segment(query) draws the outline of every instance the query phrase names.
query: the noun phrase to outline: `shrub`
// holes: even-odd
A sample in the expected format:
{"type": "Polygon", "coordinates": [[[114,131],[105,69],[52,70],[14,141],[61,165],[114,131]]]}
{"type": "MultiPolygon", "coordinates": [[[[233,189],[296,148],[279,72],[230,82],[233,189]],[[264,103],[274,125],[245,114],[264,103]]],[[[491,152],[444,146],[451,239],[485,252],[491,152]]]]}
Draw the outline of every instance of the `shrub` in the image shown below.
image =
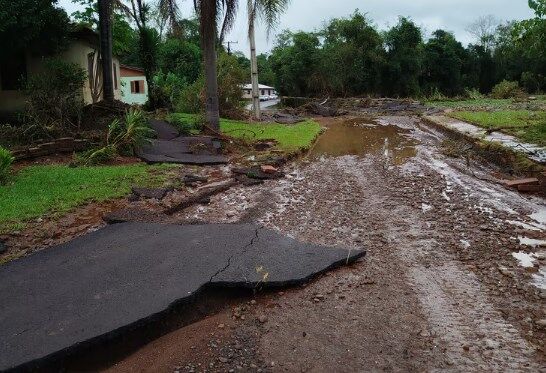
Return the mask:
{"type": "Polygon", "coordinates": [[[75,163],[81,165],[92,166],[97,165],[104,164],[114,159],[117,153],[113,146],[108,145],[102,148],[92,149],[75,155],[75,163]]]}
{"type": "Polygon", "coordinates": [[[435,88],[431,89],[429,95],[426,97],[428,101],[443,101],[447,100],[447,98],[437,87],[433,87],[435,88]]]}
{"type": "Polygon", "coordinates": [[[504,80],[497,84],[493,89],[491,95],[494,98],[498,99],[521,98],[525,94],[519,86],[518,82],[504,80]]]}
{"type": "Polygon", "coordinates": [[[130,108],[122,120],[117,119],[113,120],[109,127],[106,140],[106,145],[101,148],[88,151],[78,155],[75,160],[77,164],[92,165],[103,164],[113,159],[117,154],[130,156],[135,155],[137,148],[145,144],[154,134],[153,129],[149,126],[146,117],[140,109],[130,108]]]}
{"type": "Polygon", "coordinates": [[[14,160],[14,158],[9,150],[6,149],[2,147],[0,147],[0,184],[4,184],[7,179],[9,175],[11,166],[14,160]]]}
{"type": "Polygon", "coordinates": [[[181,92],[176,104],[175,110],[176,112],[193,114],[204,113],[204,103],[205,99],[204,84],[204,79],[205,78],[201,77],[193,83],[185,87],[181,92]]]}
{"type": "MultiPolygon", "coordinates": [[[[240,65],[236,57],[224,53],[219,55],[218,64],[218,85],[220,116],[227,118],[240,118],[244,104],[241,88],[245,81],[245,71],[240,65]]],[[[177,112],[197,114],[196,113],[204,113],[205,100],[204,77],[201,76],[196,82],[188,86],[182,91],[176,107],[177,112]]]]}
{"type": "Polygon", "coordinates": [[[156,99],[158,107],[164,107],[172,110],[178,102],[182,91],[187,85],[186,79],[170,72],[166,73],[161,71],[153,78],[156,91],[156,99]]]}
{"type": "Polygon", "coordinates": [[[470,89],[466,88],[465,91],[465,96],[470,99],[475,100],[481,99],[484,97],[482,93],[479,92],[476,88],[470,89]]]}
{"type": "Polygon", "coordinates": [[[110,124],[107,137],[107,144],[115,147],[117,153],[125,155],[134,155],[137,148],[145,144],[154,134],[154,132],[148,124],[147,119],[142,111],[131,107],[122,121],[116,119],[110,124]]]}
{"type": "Polygon", "coordinates": [[[84,105],[82,88],[86,78],[86,72],[76,64],[68,63],[58,59],[50,59],[45,61],[43,73],[32,75],[25,83],[25,91],[28,97],[27,107],[22,119],[25,135],[31,141],[41,137],[52,137],[79,129],[81,117],[81,112],[84,105]]]}
{"type": "Polygon", "coordinates": [[[201,115],[193,116],[195,115],[175,114],[170,115],[168,120],[177,127],[181,134],[186,135],[192,134],[192,133],[201,131],[204,123],[204,117],[201,115]]]}
{"type": "Polygon", "coordinates": [[[544,87],[546,82],[543,75],[539,74],[535,74],[531,72],[523,72],[521,78],[521,82],[522,86],[525,90],[527,92],[532,94],[537,93],[544,87]]]}

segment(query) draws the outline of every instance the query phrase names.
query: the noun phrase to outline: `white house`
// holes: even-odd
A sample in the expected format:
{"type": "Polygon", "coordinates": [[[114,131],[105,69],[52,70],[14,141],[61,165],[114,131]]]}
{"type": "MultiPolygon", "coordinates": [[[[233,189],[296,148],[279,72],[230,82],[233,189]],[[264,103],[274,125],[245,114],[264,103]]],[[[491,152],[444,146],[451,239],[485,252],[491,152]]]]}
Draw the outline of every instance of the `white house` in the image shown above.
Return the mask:
{"type": "MultiPolygon", "coordinates": [[[[268,85],[259,84],[259,92],[261,97],[268,96],[277,95],[277,93],[274,87],[266,86],[268,85]]],[[[243,87],[243,98],[246,99],[252,99],[252,84],[245,84],[243,87]]]]}
{"type": "Polygon", "coordinates": [[[121,65],[120,68],[121,92],[121,101],[133,105],[133,104],[144,105],[148,100],[148,88],[143,68],[121,65]]]}

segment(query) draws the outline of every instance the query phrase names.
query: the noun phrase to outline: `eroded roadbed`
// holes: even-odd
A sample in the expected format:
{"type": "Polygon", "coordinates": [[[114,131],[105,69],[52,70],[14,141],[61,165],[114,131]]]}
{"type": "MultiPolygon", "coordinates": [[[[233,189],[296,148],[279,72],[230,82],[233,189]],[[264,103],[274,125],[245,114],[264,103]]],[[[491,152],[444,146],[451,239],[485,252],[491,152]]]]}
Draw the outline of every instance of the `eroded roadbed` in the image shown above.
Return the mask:
{"type": "Polygon", "coordinates": [[[135,223],[125,223],[110,226],[67,243],[0,267],[0,292],[3,302],[0,312],[1,329],[0,334],[0,370],[19,368],[37,368],[78,350],[134,328],[178,303],[183,302],[208,287],[273,288],[299,284],[333,267],[353,262],[364,255],[362,251],[305,244],[252,224],[170,225],[135,223]]]}

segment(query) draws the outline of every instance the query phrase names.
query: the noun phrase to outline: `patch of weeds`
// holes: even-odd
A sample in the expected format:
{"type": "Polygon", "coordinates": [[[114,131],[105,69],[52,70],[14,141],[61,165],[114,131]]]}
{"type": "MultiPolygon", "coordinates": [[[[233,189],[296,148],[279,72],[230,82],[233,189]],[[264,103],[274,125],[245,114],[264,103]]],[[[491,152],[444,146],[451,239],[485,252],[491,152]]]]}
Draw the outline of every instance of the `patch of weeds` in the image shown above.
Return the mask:
{"type": "Polygon", "coordinates": [[[531,160],[524,154],[508,148],[497,142],[495,142],[482,140],[477,143],[477,148],[476,150],[480,156],[490,161],[508,168],[508,172],[519,175],[535,174],[544,171],[545,167],[531,160]]]}

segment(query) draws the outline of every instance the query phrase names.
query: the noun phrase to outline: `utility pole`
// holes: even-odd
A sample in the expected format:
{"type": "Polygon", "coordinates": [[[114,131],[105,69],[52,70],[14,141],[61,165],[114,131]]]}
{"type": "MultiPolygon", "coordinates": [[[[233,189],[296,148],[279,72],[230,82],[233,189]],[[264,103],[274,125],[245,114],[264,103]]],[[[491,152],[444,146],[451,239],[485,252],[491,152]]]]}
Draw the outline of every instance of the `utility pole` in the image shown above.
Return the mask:
{"type": "Polygon", "coordinates": [[[258,70],[257,57],[256,53],[255,30],[255,17],[251,14],[249,14],[249,34],[251,53],[251,70],[252,92],[253,107],[254,115],[256,120],[261,120],[260,95],[259,89],[258,70]]]}
{"type": "Polygon", "coordinates": [[[227,42],[228,48],[228,55],[229,55],[233,54],[231,52],[231,44],[238,44],[238,42],[236,41],[229,41],[227,42]]]}

